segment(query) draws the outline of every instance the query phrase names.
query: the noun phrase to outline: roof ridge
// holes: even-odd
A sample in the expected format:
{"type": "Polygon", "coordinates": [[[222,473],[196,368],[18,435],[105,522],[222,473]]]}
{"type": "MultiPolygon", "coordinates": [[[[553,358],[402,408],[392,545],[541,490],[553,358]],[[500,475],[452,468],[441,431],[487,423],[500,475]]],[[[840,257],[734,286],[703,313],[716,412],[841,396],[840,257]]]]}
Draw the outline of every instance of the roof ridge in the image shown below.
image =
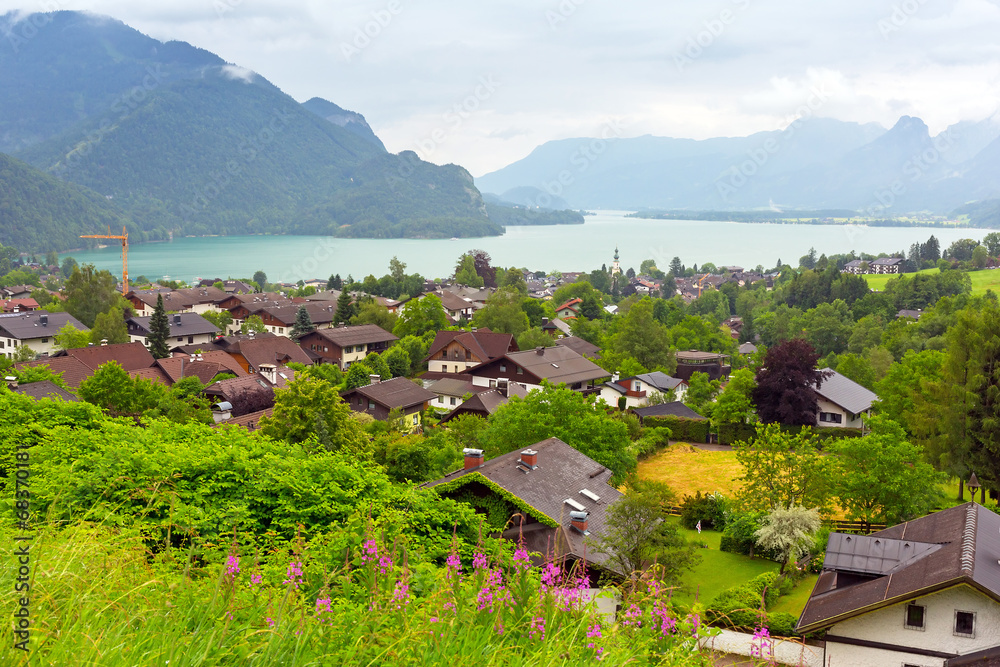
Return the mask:
{"type": "Polygon", "coordinates": [[[968,505],[966,511],[966,520],[962,538],[962,551],[960,560],[961,564],[962,573],[968,576],[972,576],[975,557],[976,527],[977,508],[974,502],[968,505]]]}

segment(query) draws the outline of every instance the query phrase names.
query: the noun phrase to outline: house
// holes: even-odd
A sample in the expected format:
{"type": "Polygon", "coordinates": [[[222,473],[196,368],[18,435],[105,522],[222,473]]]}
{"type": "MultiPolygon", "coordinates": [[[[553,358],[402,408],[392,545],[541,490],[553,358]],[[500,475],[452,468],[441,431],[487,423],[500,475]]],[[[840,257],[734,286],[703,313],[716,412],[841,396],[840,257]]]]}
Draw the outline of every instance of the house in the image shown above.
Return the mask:
{"type": "Polygon", "coordinates": [[[188,354],[175,354],[169,358],[155,360],[153,367],[130,372],[130,375],[144,377],[170,386],[184,378],[195,377],[204,385],[211,385],[217,376],[224,374],[230,374],[239,378],[249,375],[233,357],[222,351],[210,351],[209,352],[188,354]]]}
{"type": "Polygon", "coordinates": [[[309,366],[314,362],[302,348],[289,338],[268,333],[260,334],[240,334],[217,339],[214,344],[233,357],[246,372],[252,374],[260,372],[261,368],[267,365],[284,365],[294,362],[309,366]]]}
{"type": "Polygon", "coordinates": [[[421,425],[421,414],[437,396],[407,378],[399,377],[383,381],[376,375],[372,375],[370,384],[342,393],[342,397],[354,411],[370,414],[377,420],[386,420],[392,410],[397,409],[402,412],[406,425],[415,429],[421,425]]]}
{"type": "MultiPolygon", "coordinates": [[[[397,313],[403,302],[376,295],[369,295],[362,292],[351,292],[352,298],[356,301],[363,299],[372,299],[378,304],[384,307],[391,313],[397,313]]],[[[305,297],[305,300],[311,302],[331,302],[336,303],[339,299],[341,291],[335,290],[325,290],[319,291],[312,295],[305,297]]]]}
{"type": "Polygon", "coordinates": [[[609,568],[606,555],[588,546],[588,540],[598,540],[603,536],[607,523],[607,512],[623,495],[609,483],[612,472],[557,438],[549,438],[520,451],[511,452],[486,461],[481,450],[465,449],[464,468],[422,486],[433,489],[446,498],[470,492],[479,497],[492,497],[506,504],[513,525],[502,532],[502,537],[515,541],[523,538],[528,550],[570,562],[585,559],[589,565],[609,568]]]}
{"type": "Polygon", "coordinates": [[[131,290],[126,296],[139,316],[150,316],[154,310],[159,296],[163,296],[164,309],[169,312],[192,312],[200,314],[208,311],[219,312],[218,302],[225,299],[227,295],[225,291],[212,286],[172,290],[168,288],[162,288],[142,290],[131,290]]]}
{"type": "Polygon", "coordinates": [[[543,317],[541,330],[555,339],[572,336],[572,332],[569,324],[563,320],[556,318],[551,320],[543,317]]]}
{"type": "MultiPolygon", "coordinates": [[[[439,331],[428,350],[426,360],[428,364],[428,373],[445,374],[461,374],[474,367],[492,361],[507,353],[519,351],[517,344],[512,334],[500,334],[484,329],[474,329],[470,332],[458,331],[439,331]]],[[[441,375],[430,375],[432,379],[441,375]]]]}
{"type": "Polygon", "coordinates": [[[27,299],[31,297],[31,292],[36,288],[31,285],[13,285],[6,287],[0,288],[0,298],[7,299],[27,299]]]}
{"type": "Polygon", "coordinates": [[[65,356],[74,357],[95,371],[102,365],[111,361],[117,362],[124,370],[130,371],[152,367],[156,361],[144,344],[137,342],[130,343],[111,344],[72,349],[59,352],[54,356],[59,357],[65,356]]]}
{"type": "Polygon", "coordinates": [[[873,402],[879,399],[877,395],[859,384],[840,374],[825,367],[821,372],[828,374],[816,390],[818,407],[817,426],[848,428],[863,428],[864,418],[869,414],[873,402]]]}
{"type": "Polygon", "coordinates": [[[75,357],[65,356],[51,356],[40,360],[15,364],[15,369],[19,370],[23,368],[46,366],[54,374],[59,374],[65,384],[72,389],[78,389],[81,383],[92,375],[96,369],[90,367],[75,357]]]}
{"type": "Polygon", "coordinates": [[[922,314],[922,309],[913,310],[909,309],[904,309],[899,311],[898,310],[897,319],[911,319],[915,321],[919,320],[922,314]]]}
{"type": "Polygon", "coordinates": [[[223,380],[215,382],[206,388],[204,394],[216,403],[227,402],[234,406],[234,411],[238,410],[246,400],[247,394],[256,394],[259,402],[268,403],[267,408],[273,407],[274,389],[283,388],[295,377],[295,371],[285,366],[279,366],[272,364],[265,364],[258,373],[223,380]]]}
{"type": "Polygon", "coordinates": [[[244,322],[251,316],[256,315],[260,318],[260,313],[264,308],[291,305],[297,302],[278,293],[264,293],[252,294],[231,294],[218,301],[216,305],[222,311],[229,311],[232,321],[227,328],[226,335],[238,334],[244,322]]]}
{"type": "Polygon", "coordinates": [[[260,317],[266,330],[277,335],[290,335],[296,321],[300,308],[305,307],[314,326],[318,329],[331,328],[334,324],[336,313],[336,305],[328,302],[305,302],[277,305],[269,304],[257,310],[253,313],[260,317]]]}
{"type": "Polygon", "coordinates": [[[616,373],[611,380],[603,384],[600,391],[600,397],[610,406],[618,406],[620,398],[624,397],[626,408],[634,408],[645,404],[650,395],[656,393],[665,394],[672,390],[675,400],[682,401],[688,384],[683,380],[658,371],[622,378],[618,378],[616,373]]]}
{"type": "Polygon", "coordinates": [[[369,353],[383,353],[399,338],[374,324],[361,325],[319,329],[300,338],[299,343],[303,349],[314,354],[321,363],[335,364],[342,370],[346,370],[352,363],[363,360],[369,353]]]}
{"type": "Polygon", "coordinates": [[[679,401],[664,403],[655,405],[636,408],[630,410],[639,417],[640,423],[645,419],[649,417],[673,417],[687,419],[704,421],[706,418],[695,411],[689,408],[679,401]]]}
{"type": "Polygon", "coordinates": [[[899,257],[889,257],[885,258],[880,258],[873,260],[870,264],[869,272],[876,274],[898,274],[902,272],[902,268],[904,263],[904,259],[899,257]]]}
{"type": "Polygon", "coordinates": [[[214,426],[232,425],[245,428],[249,431],[254,431],[260,429],[260,419],[263,417],[269,417],[273,416],[273,407],[266,409],[252,412],[239,416],[232,416],[230,412],[230,418],[218,421],[214,426]]]}
{"type": "Polygon", "coordinates": [[[475,386],[467,375],[462,377],[447,377],[431,382],[424,387],[434,394],[436,398],[430,402],[430,407],[440,410],[452,410],[463,404],[463,396],[489,391],[488,387],[475,386]]]}
{"type": "Polygon", "coordinates": [[[579,354],[594,359],[600,359],[601,356],[599,347],[582,338],[572,336],[563,338],[556,339],[556,345],[566,347],[573,350],[579,354]]]}
{"type": "Polygon", "coordinates": [[[857,275],[867,273],[869,272],[869,267],[868,262],[858,259],[852,260],[846,263],[844,267],[841,271],[841,273],[849,273],[857,275]]]}
{"type": "MultiPolygon", "coordinates": [[[[195,312],[186,311],[168,315],[169,335],[167,339],[168,346],[175,344],[202,344],[212,342],[218,333],[218,327],[195,312]]],[[[126,325],[132,342],[139,342],[149,347],[151,315],[143,317],[136,316],[126,319],[126,325]]]]}
{"type": "Polygon", "coordinates": [[[10,299],[0,300],[0,312],[7,313],[17,313],[37,310],[41,307],[34,298],[22,298],[20,299],[10,299]]]}
{"type": "Polygon", "coordinates": [[[472,300],[461,297],[448,290],[436,290],[438,291],[428,292],[417,298],[422,298],[430,294],[437,296],[441,301],[443,308],[450,323],[454,324],[462,320],[471,321],[475,311],[476,307],[472,300]]]}
{"type": "Polygon", "coordinates": [[[750,342],[745,342],[739,346],[738,351],[739,355],[750,355],[756,353],[758,350],[757,346],[750,342]]]}
{"type": "Polygon", "coordinates": [[[966,503],[866,535],[829,534],[823,568],[796,626],[799,633],[825,633],[824,665],[881,665],[930,667],[993,666],[1000,663],[1000,516],[979,505],[966,503]]]}
{"type": "Polygon", "coordinates": [[[679,351],[675,355],[677,363],[675,375],[689,383],[692,373],[699,372],[708,374],[710,381],[730,376],[731,368],[727,361],[730,356],[723,354],[693,350],[679,351]]]}
{"type": "Polygon", "coordinates": [[[528,391],[523,385],[517,383],[501,381],[497,388],[476,387],[476,393],[467,400],[460,403],[440,420],[439,424],[444,424],[461,415],[474,415],[485,419],[494,413],[498,408],[507,403],[509,398],[516,396],[523,398],[527,395],[528,391]]]}
{"type": "Polygon", "coordinates": [[[565,320],[579,318],[581,314],[582,300],[581,298],[573,298],[562,304],[555,309],[556,315],[559,318],[565,320]]]}
{"type": "Polygon", "coordinates": [[[531,350],[508,353],[498,358],[471,368],[466,372],[472,376],[473,383],[479,386],[496,387],[500,379],[522,384],[530,390],[541,388],[543,380],[553,384],[565,384],[571,389],[588,393],[594,393],[594,381],[607,377],[609,373],[586,358],[567,347],[566,346],[541,347],[531,350]]]}
{"type": "Polygon", "coordinates": [[[58,350],[54,338],[65,325],[69,324],[81,331],[89,331],[89,329],[72,316],[64,312],[31,311],[23,313],[0,314],[0,357],[14,358],[18,347],[25,346],[32,350],[36,355],[49,356],[58,350]]]}
{"type": "Polygon", "coordinates": [[[19,384],[16,378],[11,377],[6,380],[6,385],[8,390],[14,393],[31,397],[36,400],[47,398],[55,400],[68,401],[75,402],[80,401],[77,396],[48,380],[33,382],[26,384],[19,384]]]}

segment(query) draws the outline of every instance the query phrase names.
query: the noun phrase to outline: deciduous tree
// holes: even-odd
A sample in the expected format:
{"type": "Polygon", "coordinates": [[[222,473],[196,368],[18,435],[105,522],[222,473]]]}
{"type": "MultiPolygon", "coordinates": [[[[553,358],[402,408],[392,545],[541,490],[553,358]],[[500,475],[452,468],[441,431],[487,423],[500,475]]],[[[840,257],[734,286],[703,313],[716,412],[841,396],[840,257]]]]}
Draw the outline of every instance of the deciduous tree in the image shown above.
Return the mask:
{"type": "Polygon", "coordinates": [[[784,574],[789,563],[809,553],[809,548],[814,542],[816,533],[820,527],[820,520],[818,512],[815,508],[807,509],[801,506],[777,507],[762,519],[762,525],[754,534],[757,545],[762,551],[775,551],[781,560],[780,574],[784,574]]]}
{"type": "Polygon", "coordinates": [[[736,480],[743,483],[735,498],[743,509],[771,511],[779,507],[796,505],[825,508],[829,495],[825,462],[819,451],[815,436],[810,429],[804,429],[796,434],[789,433],[776,424],[758,424],[755,437],[749,442],[735,443],[734,448],[737,459],[743,470],[743,475],[736,480]]]}
{"type": "Polygon", "coordinates": [[[790,425],[816,425],[818,406],[815,390],[824,379],[824,374],[814,368],[819,355],[807,341],[800,339],[792,339],[768,349],[763,366],[756,375],[757,385],[752,395],[759,419],[765,423],[779,422],[790,425]]]}
{"type": "Polygon", "coordinates": [[[295,378],[283,388],[275,390],[275,404],[272,416],[261,418],[261,429],[266,435],[292,443],[304,443],[312,438],[316,438],[318,422],[325,427],[327,436],[324,445],[328,451],[342,451],[358,453],[365,451],[367,439],[361,426],[351,418],[351,409],[340,397],[335,387],[321,380],[307,375],[295,378]]]}

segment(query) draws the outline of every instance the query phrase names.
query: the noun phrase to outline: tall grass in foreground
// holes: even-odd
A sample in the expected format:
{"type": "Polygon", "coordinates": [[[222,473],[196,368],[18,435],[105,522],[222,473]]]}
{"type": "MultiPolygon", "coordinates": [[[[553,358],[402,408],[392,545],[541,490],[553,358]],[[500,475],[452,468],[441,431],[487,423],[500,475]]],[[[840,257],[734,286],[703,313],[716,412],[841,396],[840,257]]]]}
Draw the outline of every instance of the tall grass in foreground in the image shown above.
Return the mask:
{"type": "MultiPolygon", "coordinates": [[[[663,585],[651,578],[636,585],[625,595],[617,623],[608,622],[581,595],[589,583],[585,570],[566,572],[555,561],[533,568],[523,548],[510,555],[476,553],[471,563],[463,563],[454,550],[443,568],[426,564],[409,568],[405,552],[370,535],[337,562],[319,548],[282,550],[269,554],[242,553],[238,544],[185,551],[172,549],[153,555],[139,533],[82,523],[70,526],[41,525],[31,549],[32,571],[30,654],[17,650],[10,622],[0,629],[0,665],[200,666],[205,665],[415,665],[460,667],[490,665],[535,666],[605,663],[615,665],[708,665],[697,649],[697,638],[706,632],[697,615],[678,616],[663,585]]],[[[0,526],[3,566],[0,570],[0,603],[9,620],[21,594],[14,593],[13,530],[0,526]]]]}

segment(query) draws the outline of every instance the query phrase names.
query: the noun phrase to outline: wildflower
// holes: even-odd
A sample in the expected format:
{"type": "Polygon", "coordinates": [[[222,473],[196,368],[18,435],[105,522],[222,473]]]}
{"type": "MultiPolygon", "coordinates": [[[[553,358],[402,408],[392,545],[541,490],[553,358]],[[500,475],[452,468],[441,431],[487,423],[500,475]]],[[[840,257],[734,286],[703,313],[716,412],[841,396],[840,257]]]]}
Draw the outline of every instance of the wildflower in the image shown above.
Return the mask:
{"type": "Polygon", "coordinates": [[[768,628],[761,627],[756,629],[751,641],[750,655],[762,659],[769,659],[773,658],[773,639],[770,637],[768,628]]]}
{"type": "Polygon", "coordinates": [[[629,607],[624,616],[623,626],[629,627],[642,628],[642,620],[643,612],[637,605],[633,603],[629,607]]]}
{"type": "Polygon", "coordinates": [[[376,561],[378,557],[378,549],[375,540],[370,539],[363,543],[362,548],[362,562],[376,561]]]}
{"type": "Polygon", "coordinates": [[[489,560],[487,556],[479,552],[475,552],[473,560],[473,566],[476,571],[487,568],[489,563],[489,560]]]}
{"type": "Polygon", "coordinates": [[[332,613],[331,606],[331,600],[328,596],[323,598],[318,598],[315,603],[315,612],[318,617],[322,612],[328,613],[332,613]]]}
{"type": "Polygon", "coordinates": [[[267,624],[272,628],[276,625],[274,621],[271,617],[267,617],[266,620],[267,624]]]}
{"type": "Polygon", "coordinates": [[[256,572],[251,575],[251,587],[258,584],[262,583],[263,578],[261,573],[256,572]]]}
{"type": "Polygon", "coordinates": [[[400,609],[401,607],[410,604],[409,585],[405,581],[401,580],[396,582],[392,600],[396,605],[396,609],[400,609]]]}
{"type": "Polygon", "coordinates": [[[453,577],[457,580],[461,575],[462,567],[461,560],[457,553],[453,550],[449,555],[446,561],[447,571],[447,577],[450,581],[453,577]]]}
{"type": "MultiPolygon", "coordinates": [[[[596,623],[588,628],[587,637],[593,640],[601,638],[601,628],[599,623],[596,623]]],[[[595,657],[599,660],[603,660],[603,647],[596,646],[594,641],[590,641],[587,646],[590,648],[595,650],[595,657]]]]}
{"type": "Polygon", "coordinates": [[[513,558],[515,569],[527,571],[530,567],[530,557],[528,552],[523,545],[519,545],[519,547],[515,550],[513,558]]]}
{"type": "Polygon", "coordinates": [[[481,611],[487,609],[492,613],[494,610],[494,604],[504,606],[512,602],[512,597],[510,592],[503,583],[501,570],[495,569],[488,572],[483,586],[477,594],[477,610],[481,611]]]}
{"type": "Polygon", "coordinates": [[[300,584],[304,583],[302,567],[302,563],[299,561],[291,560],[286,571],[286,578],[282,583],[293,585],[296,589],[300,584]]]}
{"type": "Polygon", "coordinates": [[[227,560],[227,564],[226,575],[232,580],[240,572],[239,561],[239,557],[234,553],[230,553],[227,560]]]}
{"type": "Polygon", "coordinates": [[[429,623],[435,623],[439,622],[439,619],[436,617],[430,617],[429,621],[431,622],[429,623]]]}
{"type": "Polygon", "coordinates": [[[545,619],[542,617],[534,617],[531,622],[529,628],[529,638],[536,638],[536,634],[539,640],[545,640],[545,619]]]}

